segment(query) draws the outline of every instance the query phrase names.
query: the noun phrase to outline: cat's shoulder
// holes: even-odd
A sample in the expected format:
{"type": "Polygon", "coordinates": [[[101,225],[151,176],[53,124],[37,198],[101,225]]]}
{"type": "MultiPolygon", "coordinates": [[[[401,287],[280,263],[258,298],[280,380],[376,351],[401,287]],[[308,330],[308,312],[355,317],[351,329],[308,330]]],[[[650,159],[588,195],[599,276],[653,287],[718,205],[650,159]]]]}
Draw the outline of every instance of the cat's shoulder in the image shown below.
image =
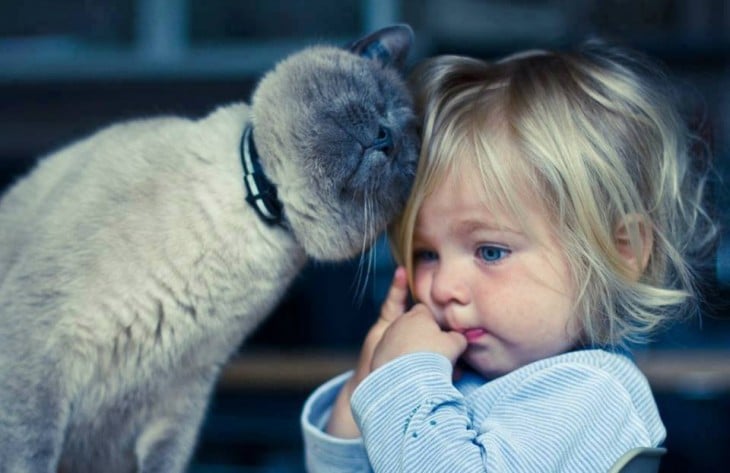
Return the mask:
{"type": "MultiPolygon", "coordinates": [[[[86,138],[96,138],[103,139],[122,135],[126,137],[134,137],[138,139],[148,136],[162,136],[192,127],[205,126],[233,126],[240,130],[243,123],[250,121],[250,106],[244,102],[238,102],[219,106],[201,116],[196,117],[183,115],[169,114],[152,115],[144,117],[138,117],[117,121],[106,125],[90,133],[86,138]]],[[[81,139],[73,144],[77,144],[85,139],[81,139]]]]}
{"type": "Polygon", "coordinates": [[[233,103],[217,107],[204,115],[196,117],[180,115],[158,115],[118,121],[100,128],[58,150],[54,154],[63,160],[75,161],[79,159],[86,161],[93,157],[102,161],[109,161],[109,156],[124,155],[124,161],[134,161],[134,157],[143,157],[158,153],[166,155],[177,150],[186,150],[209,154],[212,146],[216,151],[220,145],[236,150],[243,129],[250,120],[250,107],[245,103],[233,103]]]}

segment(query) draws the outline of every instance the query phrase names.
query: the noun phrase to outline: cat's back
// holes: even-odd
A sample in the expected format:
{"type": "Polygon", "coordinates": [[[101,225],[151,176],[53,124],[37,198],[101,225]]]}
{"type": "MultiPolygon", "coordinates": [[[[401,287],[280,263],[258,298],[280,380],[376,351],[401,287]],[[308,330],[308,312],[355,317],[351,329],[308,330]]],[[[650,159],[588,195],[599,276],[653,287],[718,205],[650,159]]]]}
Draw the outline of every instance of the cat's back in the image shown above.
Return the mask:
{"type": "MultiPolygon", "coordinates": [[[[187,119],[169,116],[133,120],[112,124],[41,158],[30,172],[16,181],[0,198],[0,222],[23,222],[20,229],[29,227],[32,222],[53,214],[56,207],[65,205],[65,198],[72,196],[82,201],[94,199],[102,188],[111,189],[136,173],[151,172],[152,168],[144,170],[139,168],[156,165],[152,159],[143,166],[139,166],[145,159],[145,154],[154,154],[155,143],[168,139],[191,122],[187,119]],[[120,181],[111,178],[111,174],[123,177],[120,181]]],[[[10,229],[3,224],[0,228],[9,229],[8,233],[17,233],[17,229],[10,229]]],[[[175,146],[176,141],[170,141],[173,145],[169,151],[175,146]]],[[[168,151],[166,158],[174,154],[168,151]]],[[[163,164],[160,159],[156,164],[163,164]]]]}
{"type": "Polygon", "coordinates": [[[219,206],[226,210],[243,202],[237,151],[241,130],[248,119],[248,106],[241,104],[217,111],[199,120],[171,117],[150,118],[115,124],[42,159],[31,173],[17,182],[0,200],[0,304],[14,298],[13,294],[29,292],[22,281],[32,280],[36,286],[42,289],[46,280],[56,288],[65,280],[83,283],[105,269],[102,264],[113,267],[112,262],[129,262],[129,250],[134,249],[143,260],[148,249],[162,248],[168,251],[176,245],[184,247],[182,232],[176,231],[187,226],[193,232],[204,215],[214,222],[219,206]]]}
{"type": "Polygon", "coordinates": [[[98,200],[101,186],[109,188],[115,184],[109,175],[121,173],[126,175],[133,171],[134,166],[128,159],[135,159],[135,147],[147,140],[151,130],[164,128],[180,119],[166,117],[130,121],[111,125],[42,158],[28,174],[20,178],[0,198],[0,244],[6,251],[0,253],[1,266],[6,266],[8,254],[18,252],[20,247],[32,240],[33,235],[39,235],[51,230],[45,223],[61,212],[67,211],[61,223],[73,214],[78,214],[81,209],[77,207],[76,213],[72,211],[69,199],[73,199],[76,205],[83,206],[85,201],[98,200]]]}

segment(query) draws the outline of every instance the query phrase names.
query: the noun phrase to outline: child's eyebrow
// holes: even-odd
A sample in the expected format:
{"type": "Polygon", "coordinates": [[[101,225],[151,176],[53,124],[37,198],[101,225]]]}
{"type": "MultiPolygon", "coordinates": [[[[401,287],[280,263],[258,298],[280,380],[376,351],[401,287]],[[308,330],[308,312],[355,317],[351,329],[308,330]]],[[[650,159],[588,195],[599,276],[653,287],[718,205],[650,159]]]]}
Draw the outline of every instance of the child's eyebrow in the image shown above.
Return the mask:
{"type": "Polygon", "coordinates": [[[474,219],[470,219],[458,223],[454,226],[453,230],[459,233],[471,234],[480,231],[486,231],[507,232],[519,235],[523,234],[523,232],[504,224],[499,224],[495,222],[474,219]]]}

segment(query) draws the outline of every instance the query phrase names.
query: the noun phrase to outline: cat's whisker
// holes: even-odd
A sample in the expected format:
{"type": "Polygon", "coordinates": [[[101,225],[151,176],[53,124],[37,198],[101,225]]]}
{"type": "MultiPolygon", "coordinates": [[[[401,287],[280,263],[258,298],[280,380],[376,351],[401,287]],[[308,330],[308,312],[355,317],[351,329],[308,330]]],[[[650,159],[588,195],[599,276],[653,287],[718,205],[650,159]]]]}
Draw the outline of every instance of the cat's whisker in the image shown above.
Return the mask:
{"type": "Polygon", "coordinates": [[[362,305],[373,264],[373,236],[374,228],[372,200],[366,195],[363,211],[364,226],[363,237],[356,276],[354,283],[356,288],[355,299],[358,305],[362,305]]]}
{"type": "Polygon", "coordinates": [[[375,264],[377,260],[377,246],[375,243],[377,243],[377,239],[376,241],[372,246],[369,252],[368,267],[368,274],[370,274],[374,273],[375,268],[375,264]]]}
{"type": "MultiPolygon", "coordinates": [[[[363,276],[364,260],[366,257],[367,237],[367,233],[366,230],[363,234],[363,238],[359,255],[356,277],[353,283],[355,287],[355,299],[360,306],[363,302],[364,294],[363,276]]],[[[364,212],[364,219],[367,224],[368,217],[368,210],[367,199],[363,210],[364,212]]],[[[367,228],[366,224],[365,228],[367,228]]]]}

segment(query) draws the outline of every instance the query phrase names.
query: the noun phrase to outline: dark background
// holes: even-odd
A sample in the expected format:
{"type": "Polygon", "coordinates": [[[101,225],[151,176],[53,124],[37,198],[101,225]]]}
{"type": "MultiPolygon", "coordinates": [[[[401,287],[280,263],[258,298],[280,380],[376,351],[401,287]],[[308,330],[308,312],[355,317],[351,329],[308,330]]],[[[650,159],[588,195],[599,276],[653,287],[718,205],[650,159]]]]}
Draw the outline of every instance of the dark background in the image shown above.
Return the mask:
{"type": "MultiPolygon", "coordinates": [[[[408,22],[415,30],[417,43],[410,62],[438,53],[460,53],[492,58],[527,47],[566,48],[594,34],[647,53],[662,62],[688,93],[682,102],[696,129],[709,142],[717,175],[711,184],[711,205],[718,223],[726,222],[729,197],[721,179],[730,171],[730,2],[721,0],[555,0],[551,1],[403,0],[229,1],[221,0],[0,0],[0,191],[34,164],[37,158],[116,120],[160,114],[204,115],[223,102],[247,100],[260,75],[287,54],[317,41],[343,45],[363,33],[394,22],[408,22]]],[[[372,268],[357,260],[341,264],[312,263],[297,280],[278,309],[243,346],[216,390],[190,471],[195,473],[238,472],[303,472],[298,416],[304,398],[317,384],[351,365],[363,334],[375,316],[393,269],[386,241],[376,243],[372,268]]],[[[702,278],[706,302],[703,317],[679,324],[636,354],[650,380],[668,430],[668,450],[661,472],[724,471],[730,460],[730,320],[724,281],[730,280],[730,254],[723,243],[702,278]]]]}

